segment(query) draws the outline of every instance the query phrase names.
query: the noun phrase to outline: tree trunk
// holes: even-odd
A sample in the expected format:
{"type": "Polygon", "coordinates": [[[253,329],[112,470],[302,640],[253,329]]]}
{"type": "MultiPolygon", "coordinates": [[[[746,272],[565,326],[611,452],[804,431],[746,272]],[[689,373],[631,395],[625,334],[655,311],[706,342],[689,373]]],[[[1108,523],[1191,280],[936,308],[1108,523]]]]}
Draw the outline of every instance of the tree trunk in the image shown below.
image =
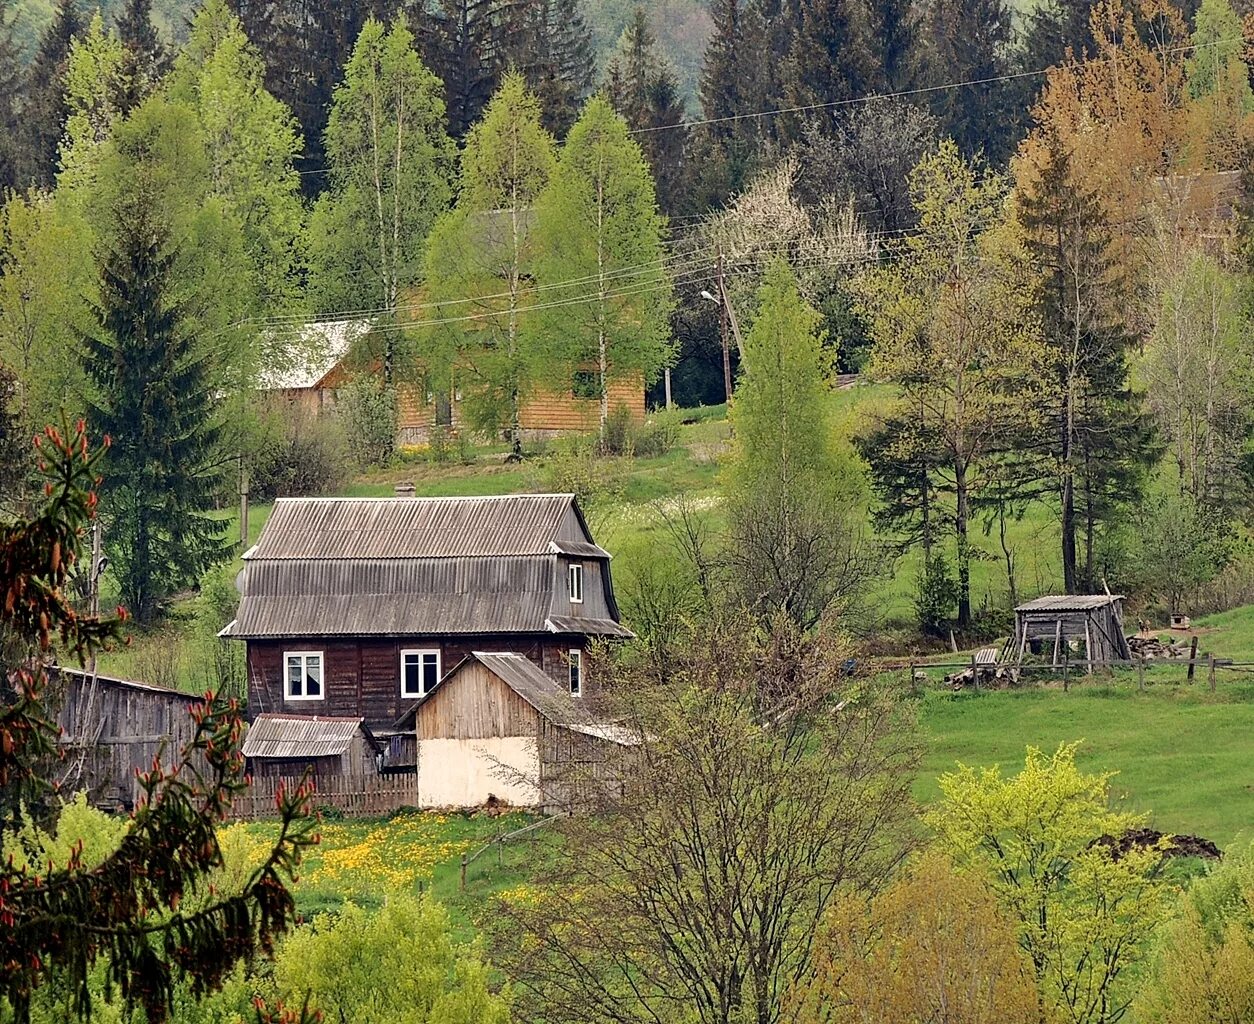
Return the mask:
{"type": "Polygon", "coordinates": [[[1060,423],[1061,511],[1061,537],[1063,580],[1065,593],[1072,594],[1077,592],[1076,533],[1073,464],[1074,412],[1070,381],[1063,396],[1064,406],[1060,423]]]}
{"type": "Polygon", "coordinates": [[[969,491],[965,463],[959,461],[954,465],[956,506],[955,528],[957,547],[958,604],[958,624],[960,628],[970,627],[971,619],[970,576],[970,553],[968,531],[969,509],[969,491]]]}

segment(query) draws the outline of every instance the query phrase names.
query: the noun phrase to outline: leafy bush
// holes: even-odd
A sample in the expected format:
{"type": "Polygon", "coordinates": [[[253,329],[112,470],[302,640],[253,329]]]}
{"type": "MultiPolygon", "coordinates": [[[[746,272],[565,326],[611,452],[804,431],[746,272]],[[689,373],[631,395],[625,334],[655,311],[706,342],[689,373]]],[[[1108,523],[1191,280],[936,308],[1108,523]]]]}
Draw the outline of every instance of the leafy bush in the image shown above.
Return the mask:
{"type": "Polygon", "coordinates": [[[339,403],[343,412],[350,452],[360,466],[383,465],[391,461],[396,450],[397,417],[398,413],[394,391],[381,386],[370,377],[359,377],[340,391],[339,403]]]}
{"type": "Polygon", "coordinates": [[[266,501],[280,496],[302,496],[332,493],[341,489],[349,475],[350,457],[343,424],[334,416],[316,416],[296,405],[272,412],[264,441],[250,461],[250,491],[255,498],[266,501]]]}
{"type": "Polygon", "coordinates": [[[646,422],[634,431],[632,447],[635,455],[645,457],[654,457],[666,454],[678,445],[682,420],[682,414],[675,410],[660,410],[647,417],[646,422]]]}
{"type": "Polygon", "coordinates": [[[943,554],[937,553],[928,560],[916,578],[916,589],[914,604],[919,627],[927,636],[944,636],[945,630],[952,618],[958,597],[958,586],[952,575],[947,561],[943,554]]]}
{"type": "Polygon", "coordinates": [[[291,934],[278,949],[274,965],[275,982],[284,1001],[297,1006],[306,998],[330,1020],[350,1024],[373,1024],[378,1021],[406,1024],[448,1024],[473,1021],[479,1024],[508,1024],[510,1013],[505,999],[490,990],[488,970],[475,947],[454,942],[449,915],[438,903],[409,893],[393,892],[380,910],[370,913],[348,903],[338,916],[319,915],[312,926],[291,934]]]}
{"type": "Polygon", "coordinates": [[[540,488],[553,493],[574,493],[585,511],[615,500],[621,496],[622,484],[620,464],[618,460],[598,457],[596,448],[580,439],[560,445],[554,444],[542,468],[540,488]]]}
{"type": "Polygon", "coordinates": [[[619,405],[609,411],[600,438],[601,453],[605,455],[634,455],[634,424],[631,412],[626,406],[619,405]]]}

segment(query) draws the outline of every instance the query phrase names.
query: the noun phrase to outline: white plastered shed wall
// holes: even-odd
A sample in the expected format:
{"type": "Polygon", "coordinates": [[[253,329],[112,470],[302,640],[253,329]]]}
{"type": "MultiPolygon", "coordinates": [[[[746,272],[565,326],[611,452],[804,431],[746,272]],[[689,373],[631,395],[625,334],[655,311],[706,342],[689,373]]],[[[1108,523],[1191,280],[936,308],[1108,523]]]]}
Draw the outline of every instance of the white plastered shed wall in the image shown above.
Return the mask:
{"type": "Polygon", "coordinates": [[[533,807],[541,802],[535,782],[539,777],[539,758],[536,738],[532,736],[503,736],[477,739],[422,739],[418,745],[418,781],[420,805],[425,808],[481,806],[492,797],[514,806],[533,807]]]}

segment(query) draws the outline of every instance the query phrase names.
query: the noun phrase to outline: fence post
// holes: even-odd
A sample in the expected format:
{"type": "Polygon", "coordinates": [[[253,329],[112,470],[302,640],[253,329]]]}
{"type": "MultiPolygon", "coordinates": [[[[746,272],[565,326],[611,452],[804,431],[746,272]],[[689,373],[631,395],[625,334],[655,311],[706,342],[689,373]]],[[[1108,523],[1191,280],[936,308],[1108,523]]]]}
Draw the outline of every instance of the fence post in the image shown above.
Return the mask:
{"type": "Polygon", "coordinates": [[[1191,640],[1188,666],[1187,673],[1187,681],[1191,683],[1194,679],[1198,644],[1198,637],[1195,633],[1191,640]]]}
{"type": "Polygon", "coordinates": [[[1137,659],[1138,692],[1144,693],[1145,684],[1144,680],[1145,664],[1145,656],[1143,650],[1139,655],[1137,659]]]}
{"type": "Polygon", "coordinates": [[[910,685],[912,695],[918,695],[918,686],[915,677],[915,668],[913,660],[909,663],[910,685]]]}
{"type": "Polygon", "coordinates": [[[1069,692],[1069,644],[1064,644],[1063,661],[1062,667],[1063,671],[1063,682],[1064,692],[1069,692]]]}
{"type": "Polygon", "coordinates": [[[466,886],[466,881],[468,858],[466,853],[462,853],[460,860],[460,889],[464,890],[466,886]]]}
{"type": "Polygon", "coordinates": [[[1214,654],[1213,653],[1208,656],[1208,680],[1210,692],[1213,693],[1216,691],[1216,663],[1214,654]]]}
{"type": "Polygon", "coordinates": [[[978,667],[977,666],[976,655],[972,653],[971,660],[971,666],[973,686],[975,691],[979,692],[980,688],[978,667]]]}

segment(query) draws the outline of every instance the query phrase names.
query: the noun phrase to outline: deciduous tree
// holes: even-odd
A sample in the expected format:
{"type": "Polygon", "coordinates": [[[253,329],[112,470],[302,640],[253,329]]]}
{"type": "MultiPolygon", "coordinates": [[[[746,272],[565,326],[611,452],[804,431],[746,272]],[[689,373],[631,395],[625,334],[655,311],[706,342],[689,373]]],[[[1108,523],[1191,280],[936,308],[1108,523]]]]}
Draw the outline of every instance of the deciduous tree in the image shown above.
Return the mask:
{"type": "Polygon", "coordinates": [[[452,193],[455,150],[446,131],[442,84],[421,62],[404,21],[398,18],[389,28],[371,18],[363,28],[336,93],[327,127],[326,150],[330,168],[330,188],[319,200],[311,221],[311,266],[316,307],[320,310],[375,310],[382,319],[382,379],[390,389],[397,374],[396,358],[399,304],[407,291],[421,281],[428,235],[437,217],[447,209],[452,193]]]}
{"type": "Polygon", "coordinates": [[[1135,993],[1126,976],[1146,957],[1148,940],[1169,909],[1170,887],[1160,872],[1162,853],[1154,847],[1115,852],[1113,846],[1094,841],[1103,836],[1117,838],[1145,821],[1143,816],[1110,810],[1108,786],[1111,774],[1085,774],[1075,765],[1076,744],[1061,746],[1051,757],[1029,747],[1023,771],[1006,779],[997,768],[979,769],[963,766],[940,777],[942,800],[927,818],[960,867],[981,870],[996,896],[999,906],[1017,925],[1020,943],[1027,954],[1045,1003],[1058,1018],[1073,1024],[1113,1024],[1123,1018],[1135,993]]]}
{"type": "Polygon", "coordinates": [[[552,358],[546,358],[536,314],[526,309],[538,301],[532,284],[537,260],[535,206],[556,165],[554,141],[541,124],[539,103],[518,74],[510,74],[466,140],[457,205],[437,223],[427,251],[426,298],[432,303],[428,370],[444,380],[456,373],[469,419],[476,428],[491,431],[508,428],[515,454],[522,454],[521,409],[541,380],[562,378],[552,358]]]}
{"type": "Polygon", "coordinates": [[[546,290],[547,328],[563,344],[567,363],[591,367],[596,375],[601,434],[609,415],[609,388],[613,381],[636,380],[650,385],[666,362],[672,285],[664,264],[663,238],[666,223],[658,210],[653,182],[640,147],[631,139],[626,124],[603,97],[593,97],[568,135],[550,182],[537,200],[536,229],[540,255],[536,281],[546,290]]]}

